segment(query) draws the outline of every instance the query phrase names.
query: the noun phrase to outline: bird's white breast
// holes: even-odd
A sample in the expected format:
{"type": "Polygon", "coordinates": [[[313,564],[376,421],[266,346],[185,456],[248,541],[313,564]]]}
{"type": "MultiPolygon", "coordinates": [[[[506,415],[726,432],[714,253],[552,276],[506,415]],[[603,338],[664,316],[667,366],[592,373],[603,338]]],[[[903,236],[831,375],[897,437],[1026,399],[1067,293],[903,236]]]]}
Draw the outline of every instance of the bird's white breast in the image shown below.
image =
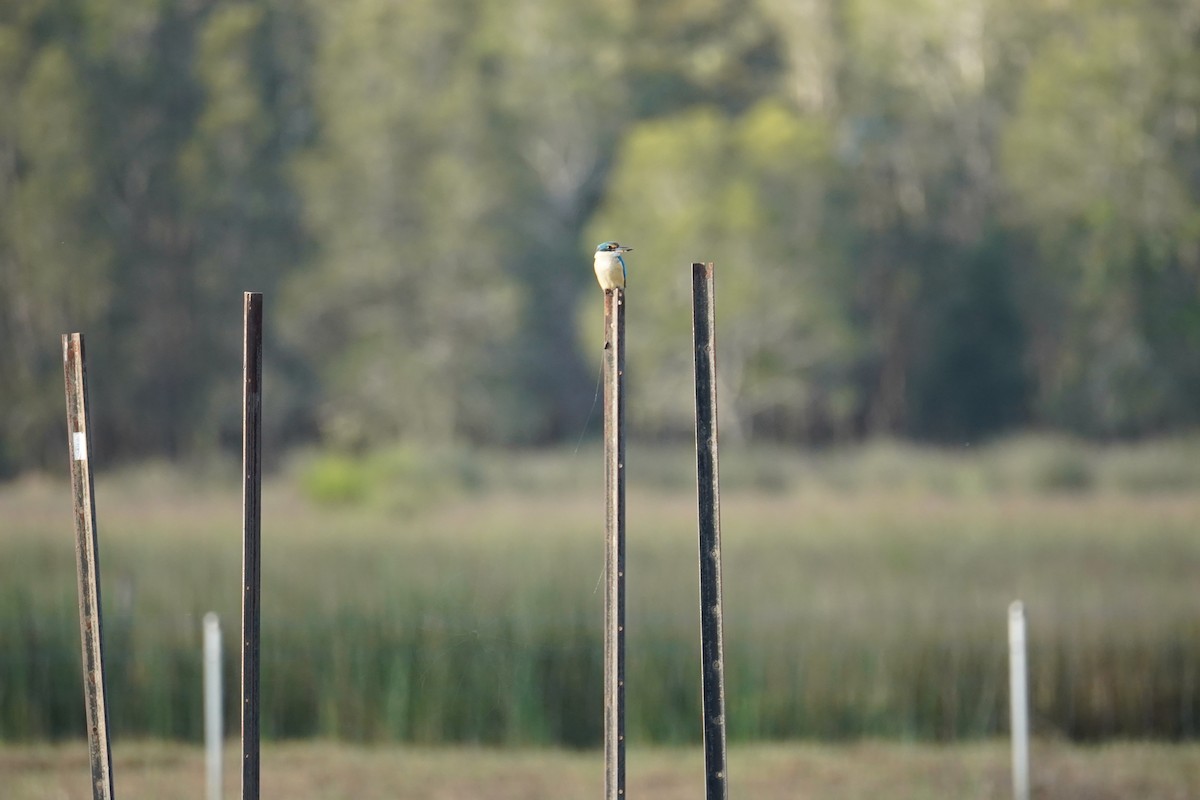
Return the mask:
{"type": "Polygon", "coordinates": [[[609,251],[595,252],[594,263],[594,269],[601,288],[606,289],[623,288],[625,284],[625,278],[623,269],[617,253],[609,251]]]}

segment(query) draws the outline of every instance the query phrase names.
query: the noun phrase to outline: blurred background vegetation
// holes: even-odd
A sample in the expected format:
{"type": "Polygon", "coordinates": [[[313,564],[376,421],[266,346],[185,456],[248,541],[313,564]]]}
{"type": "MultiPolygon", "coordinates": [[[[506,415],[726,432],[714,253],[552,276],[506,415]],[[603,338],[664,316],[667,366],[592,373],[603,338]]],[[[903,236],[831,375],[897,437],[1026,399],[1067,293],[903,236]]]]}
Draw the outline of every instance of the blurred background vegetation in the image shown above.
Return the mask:
{"type": "MultiPolygon", "coordinates": [[[[1200,439],[1105,448],[1038,437],[949,452],[884,442],[811,454],[725,445],[721,464],[728,732],[733,741],[882,738],[947,742],[1005,735],[1007,728],[1007,605],[1020,597],[1028,607],[1032,720],[1038,737],[1077,741],[1200,738],[1200,539],[1200,439]]],[[[436,459],[401,447],[358,460],[324,458],[268,481],[264,489],[262,683],[264,735],[354,741],[591,747],[601,743],[603,561],[601,459],[597,449],[545,451],[515,459],[509,451],[442,452],[436,459]]],[[[201,737],[201,618],[214,610],[224,622],[227,718],[236,732],[241,541],[236,465],[214,480],[146,463],[98,479],[108,689],[116,739],[201,737]]],[[[699,630],[693,451],[633,444],[629,454],[627,634],[628,735],[635,743],[695,743],[700,736],[699,630]]],[[[0,486],[0,743],[81,736],[84,718],[69,501],[66,482],[32,475],[0,486]]]]}
{"type": "Polygon", "coordinates": [[[238,593],[238,498],[230,456],[240,447],[240,292],[266,292],[267,490],[263,709],[269,736],[592,745],[598,743],[600,506],[595,391],[602,336],[590,251],[605,238],[633,244],[629,292],[631,736],[642,741],[692,741],[698,713],[687,264],[717,261],[731,737],[870,736],[943,739],[1004,731],[1004,608],[1017,596],[1029,605],[1036,730],[1079,739],[1200,736],[1199,441],[1200,413],[1200,0],[509,0],[20,0],[0,4],[0,575],[0,741],[75,735],[82,731],[59,334],[79,329],[88,335],[95,463],[116,469],[98,483],[114,722],[121,735],[198,737],[199,617],[215,608],[232,631],[238,593]]]}
{"type": "Polygon", "coordinates": [[[0,476],[62,462],[60,332],[80,329],[91,337],[95,449],[106,463],[236,450],[240,291],[268,293],[268,414],[272,449],[313,442],[353,452],[374,442],[408,439],[430,444],[545,445],[578,437],[594,391],[599,341],[589,250],[608,237],[631,242],[630,418],[641,438],[688,434],[686,264],[695,259],[719,263],[723,432],[753,441],[823,443],[880,435],[960,442],[1028,426],[1107,438],[1163,433],[1197,423],[1200,385],[1200,2],[1185,0],[1132,4],[1110,0],[616,0],[602,4],[565,0],[351,0],[330,4],[272,0],[22,0],[0,6],[0,476]]]}

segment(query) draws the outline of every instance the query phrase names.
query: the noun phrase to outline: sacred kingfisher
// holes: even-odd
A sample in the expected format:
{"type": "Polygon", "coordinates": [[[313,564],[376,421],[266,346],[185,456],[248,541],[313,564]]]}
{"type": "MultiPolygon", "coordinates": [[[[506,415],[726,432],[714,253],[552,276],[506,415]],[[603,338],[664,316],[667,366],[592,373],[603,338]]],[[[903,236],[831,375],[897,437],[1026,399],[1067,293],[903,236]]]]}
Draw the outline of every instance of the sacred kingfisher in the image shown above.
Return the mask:
{"type": "Polygon", "coordinates": [[[621,245],[614,241],[608,241],[597,246],[594,257],[594,269],[599,283],[602,289],[608,290],[616,288],[624,288],[626,284],[626,265],[622,255],[634,248],[621,245]]]}

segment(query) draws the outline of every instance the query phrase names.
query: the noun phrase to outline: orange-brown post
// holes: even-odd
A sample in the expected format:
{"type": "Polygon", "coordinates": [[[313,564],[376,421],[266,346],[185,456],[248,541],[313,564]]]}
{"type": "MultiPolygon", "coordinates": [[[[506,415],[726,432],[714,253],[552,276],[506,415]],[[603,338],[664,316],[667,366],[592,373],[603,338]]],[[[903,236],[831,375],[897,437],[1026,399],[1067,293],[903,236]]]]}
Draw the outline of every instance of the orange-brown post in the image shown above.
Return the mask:
{"type": "Polygon", "coordinates": [[[99,563],[95,506],[90,457],[91,444],[86,362],[83,336],[79,332],[62,336],[74,519],[85,700],[93,800],[112,800],[113,786],[104,664],[99,563]]]}

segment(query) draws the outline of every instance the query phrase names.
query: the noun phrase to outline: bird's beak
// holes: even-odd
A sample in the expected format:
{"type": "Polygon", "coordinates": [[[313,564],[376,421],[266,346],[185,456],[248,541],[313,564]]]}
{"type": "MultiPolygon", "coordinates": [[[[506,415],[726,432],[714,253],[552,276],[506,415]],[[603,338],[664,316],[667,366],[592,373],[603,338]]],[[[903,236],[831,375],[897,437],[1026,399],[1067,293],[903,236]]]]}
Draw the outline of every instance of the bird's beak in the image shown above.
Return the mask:
{"type": "Polygon", "coordinates": [[[625,246],[620,246],[618,249],[619,252],[628,252],[633,250],[634,248],[633,247],[625,246]]]}

